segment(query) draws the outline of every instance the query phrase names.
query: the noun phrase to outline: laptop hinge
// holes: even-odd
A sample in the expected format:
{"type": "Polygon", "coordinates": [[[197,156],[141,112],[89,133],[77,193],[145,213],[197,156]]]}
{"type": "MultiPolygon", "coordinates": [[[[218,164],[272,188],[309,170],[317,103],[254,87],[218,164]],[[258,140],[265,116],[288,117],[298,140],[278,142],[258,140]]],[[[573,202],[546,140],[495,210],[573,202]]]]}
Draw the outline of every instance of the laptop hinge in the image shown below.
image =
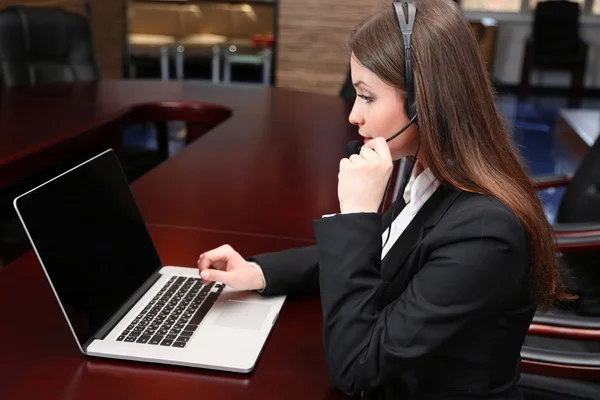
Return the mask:
{"type": "Polygon", "coordinates": [[[158,272],[162,268],[160,268],[152,274],[124,304],[119,309],[95,334],[84,346],[84,351],[94,340],[98,339],[103,340],[108,334],[120,321],[152,286],[162,275],[158,272]]]}

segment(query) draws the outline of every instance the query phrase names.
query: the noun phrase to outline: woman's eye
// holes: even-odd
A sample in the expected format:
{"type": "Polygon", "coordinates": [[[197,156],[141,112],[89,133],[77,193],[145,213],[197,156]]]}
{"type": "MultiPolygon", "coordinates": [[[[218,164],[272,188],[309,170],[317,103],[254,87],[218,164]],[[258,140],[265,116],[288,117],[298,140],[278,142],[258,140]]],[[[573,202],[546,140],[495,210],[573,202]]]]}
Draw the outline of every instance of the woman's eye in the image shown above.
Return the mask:
{"type": "Polygon", "coordinates": [[[368,103],[372,102],[373,98],[369,96],[365,95],[357,95],[358,97],[362,99],[367,103],[368,103]]]}

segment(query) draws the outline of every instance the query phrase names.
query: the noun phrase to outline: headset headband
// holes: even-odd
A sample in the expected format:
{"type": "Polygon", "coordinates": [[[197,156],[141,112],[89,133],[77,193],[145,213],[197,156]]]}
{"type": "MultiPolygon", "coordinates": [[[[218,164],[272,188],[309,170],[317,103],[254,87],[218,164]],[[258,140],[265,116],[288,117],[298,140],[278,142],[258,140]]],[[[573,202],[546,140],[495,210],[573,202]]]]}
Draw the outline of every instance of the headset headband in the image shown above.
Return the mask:
{"type": "Polygon", "coordinates": [[[416,11],[416,7],[414,3],[409,0],[404,0],[406,1],[394,2],[394,5],[401,30],[405,47],[405,49],[410,49],[411,43],[411,39],[416,11]],[[408,9],[408,22],[406,22],[403,6],[406,2],[408,9]]]}
{"type": "Polygon", "coordinates": [[[412,0],[405,0],[401,1],[396,1],[393,3],[401,31],[405,50],[405,74],[407,98],[406,101],[406,112],[409,118],[413,118],[417,113],[414,91],[414,79],[412,65],[412,61],[411,40],[416,12],[416,6],[412,0]],[[406,3],[408,11],[408,18],[406,18],[403,7],[406,3]]]}

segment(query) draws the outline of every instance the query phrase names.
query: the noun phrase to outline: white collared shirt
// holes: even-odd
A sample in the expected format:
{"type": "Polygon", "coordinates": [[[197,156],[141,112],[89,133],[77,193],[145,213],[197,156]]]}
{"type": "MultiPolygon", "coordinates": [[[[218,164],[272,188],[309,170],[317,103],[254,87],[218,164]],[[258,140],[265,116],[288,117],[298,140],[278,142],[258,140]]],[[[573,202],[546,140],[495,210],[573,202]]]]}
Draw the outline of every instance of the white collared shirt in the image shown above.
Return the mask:
{"type": "Polygon", "coordinates": [[[428,168],[415,177],[415,169],[413,172],[403,194],[404,200],[407,204],[398,216],[393,221],[391,227],[385,230],[382,235],[382,250],[381,259],[383,259],[401,235],[417,213],[425,203],[433,194],[441,183],[436,179],[430,169],[428,168]],[[386,244],[389,229],[391,230],[388,240],[386,244]]]}

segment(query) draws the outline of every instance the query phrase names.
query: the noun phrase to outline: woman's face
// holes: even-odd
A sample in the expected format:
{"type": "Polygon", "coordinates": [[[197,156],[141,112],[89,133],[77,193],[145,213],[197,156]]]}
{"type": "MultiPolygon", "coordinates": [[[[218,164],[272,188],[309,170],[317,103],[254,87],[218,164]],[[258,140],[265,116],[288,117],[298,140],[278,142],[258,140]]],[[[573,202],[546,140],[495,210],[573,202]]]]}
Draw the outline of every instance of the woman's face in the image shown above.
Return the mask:
{"type": "MultiPolygon", "coordinates": [[[[410,120],[406,114],[404,104],[405,94],[381,80],[378,76],[366,68],[352,56],[351,61],[351,71],[352,81],[357,92],[357,97],[349,117],[349,122],[358,127],[358,133],[365,138],[365,142],[377,137],[389,138],[407,125],[410,120]]],[[[388,143],[393,159],[397,160],[403,157],[415,154],[418,140],[418,131],[414,123],[408,129],[388,143]]],[[[422,159],[421,154],[421,148],[418,159],[422,159]]]]}

